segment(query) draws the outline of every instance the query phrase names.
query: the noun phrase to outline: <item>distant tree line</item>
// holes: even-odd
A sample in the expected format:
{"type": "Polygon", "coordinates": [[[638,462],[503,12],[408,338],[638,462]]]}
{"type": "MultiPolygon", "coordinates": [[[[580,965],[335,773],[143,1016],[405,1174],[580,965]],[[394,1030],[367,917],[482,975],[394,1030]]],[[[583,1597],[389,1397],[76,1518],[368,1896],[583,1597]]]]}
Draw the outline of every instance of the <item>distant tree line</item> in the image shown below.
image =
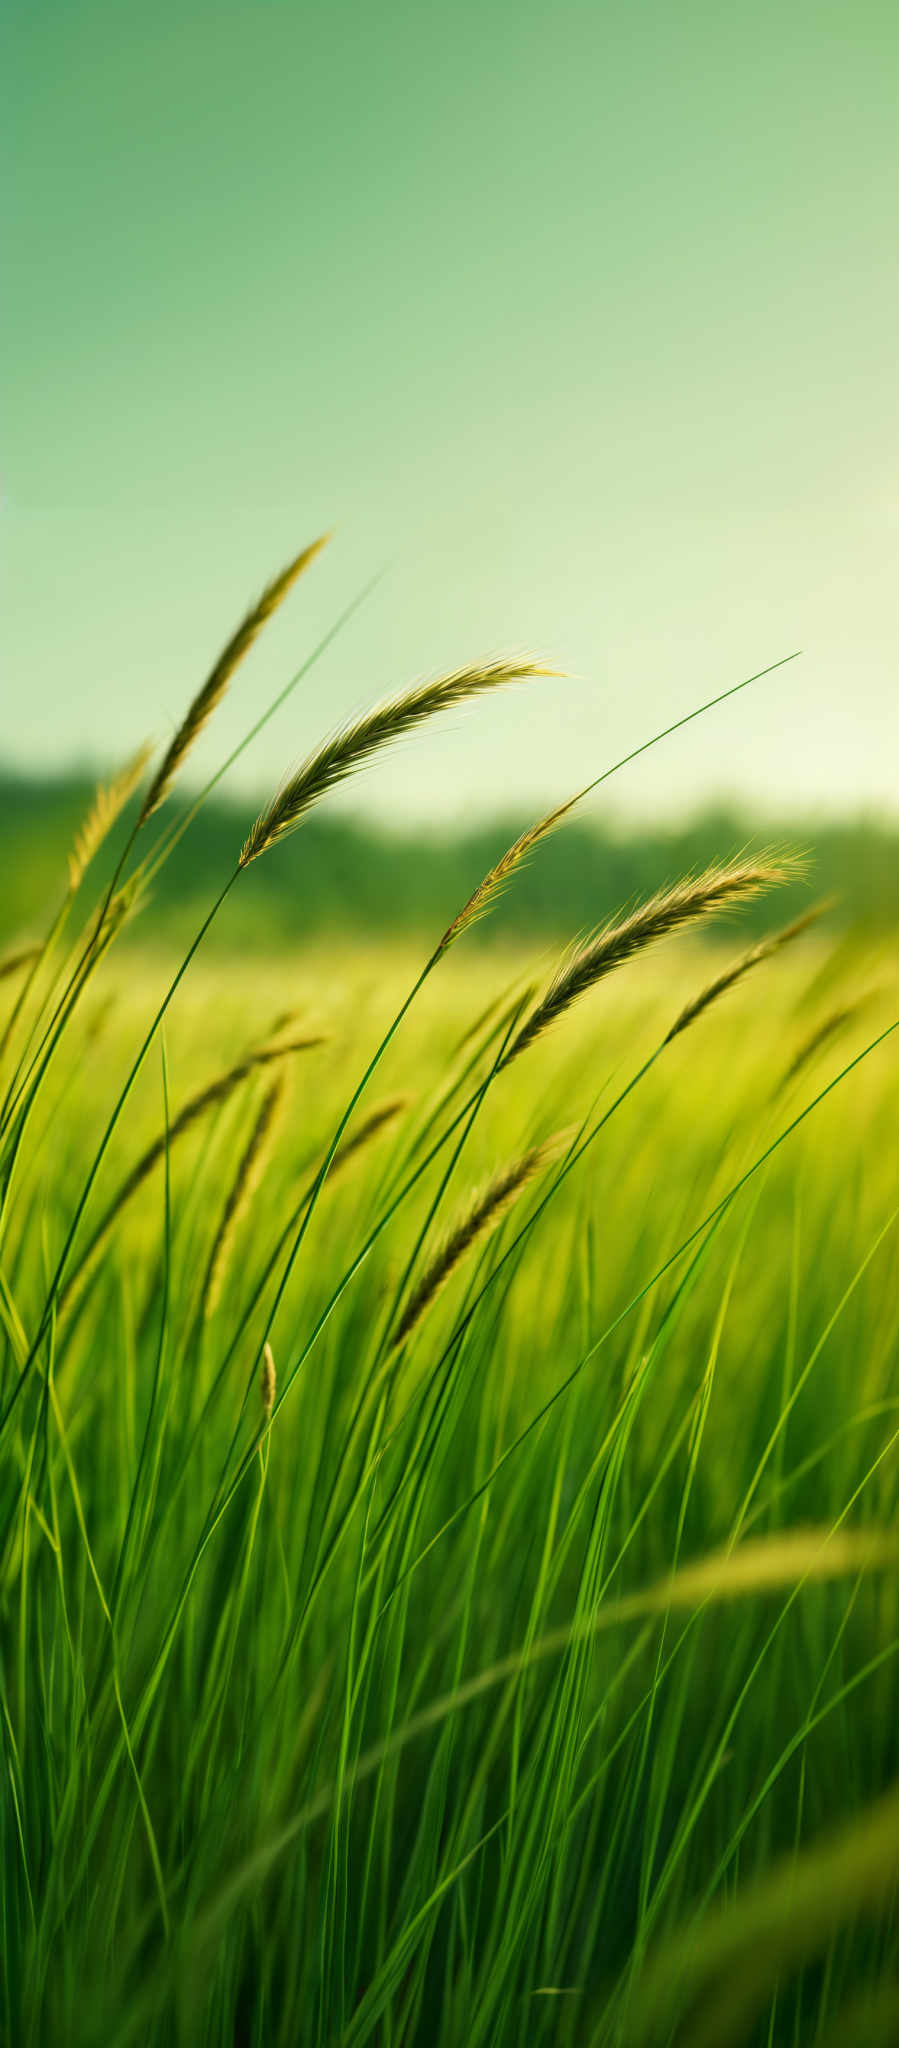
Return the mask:
{"type": "MultiPolygon", "coordinates": [[[[786,822],[772,830],[730,810],[712,810],[679,825],[644,823],[624,831],[607,829],[594,817],[572,818],[543,843],[486,922],[473,931],[471,943],[574,934],[679,875],[744,846],[791,845],[808,857],[808,880],[778,894],[777,917],[786,919],[813,897],[834,896],[831,923],[874,929],[899,924],[899,823],[865,818],[786,822]]],[[[471,829],[391,834],[357,820],[316,815],[271,858],[244,873],[218,929],[217,944],[264,948],[320,933],[436,937],[498,855],[531,818],[512,814],[471,829]]],[[[85,774],[44,781],[0,775],[0,800],[9,855],[0,903],[0,945],[40,934],[66,884],[66,855],[93,794],[94,780],[85,774]]],[[[203,807],[154,881],[151,898],[134,928],[135,935],[180,939],[192,932],[237,856],[253,815],[252,800],[215,797],[203,807]]],[[[763,903],[741,918],[741,931],[771,924],[771,905],[763,903]]],[[[127,820],[91,879],[95,891],[107,875],[127,820]]],[[[184,801],[170,803],[153,828],[168,827],[184,816],[184,801]]]]}

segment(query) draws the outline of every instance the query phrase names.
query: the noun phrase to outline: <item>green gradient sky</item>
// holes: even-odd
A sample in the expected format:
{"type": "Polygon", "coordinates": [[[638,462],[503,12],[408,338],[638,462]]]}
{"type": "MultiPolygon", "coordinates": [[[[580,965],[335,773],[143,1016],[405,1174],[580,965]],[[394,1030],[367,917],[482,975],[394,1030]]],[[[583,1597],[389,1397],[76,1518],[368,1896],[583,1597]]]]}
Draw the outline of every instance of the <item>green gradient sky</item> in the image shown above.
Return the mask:
{"type": "Polygon", "coordinates": [[[615,785],[614,807],[673,809],[738,792],[756,807],[899,807],[897,356],[899,17],[894,4],[706,6],[656,4],[457,5],[84,4],[7,0],[4,20],[3,755],[18,762],[117,759],[148,731],[165,738],[216,648],[263,580],[315,530],[336,523],[335,545],[243,672],[196,765],[214,764],[372,569],[390,565],[374,596],[248,757],[243,779],[264,786],[338,717],[417,673],[509,646],[545,650],[576,675],[512,694],[407,747],[354,788],[397,818],[561,795],[692,702],[801,644],[805,659],[672,743],[615,785]]]}

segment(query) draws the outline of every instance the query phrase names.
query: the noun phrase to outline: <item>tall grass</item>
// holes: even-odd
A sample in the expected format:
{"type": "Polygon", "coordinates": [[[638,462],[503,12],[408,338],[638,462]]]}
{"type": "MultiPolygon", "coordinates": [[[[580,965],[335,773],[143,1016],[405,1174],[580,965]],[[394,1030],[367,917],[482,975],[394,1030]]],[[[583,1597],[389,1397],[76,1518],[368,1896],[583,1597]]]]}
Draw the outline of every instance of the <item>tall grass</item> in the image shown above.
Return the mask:
{"type": "Polygon", "coordinates": [[[340,781],[450,703],[544,673],[534,663],[485,662],[404,691],[325,742],[264,807],[186,957],[167,974],[132,948],[118,973],[114,943],[173,840],[142,841],[196,733],[317,543],[268,588],[212,670],[139,801],[143,755],[97,796],[42,944],[23,939],[6,961],[0,1228],[0,1720],[3,1763],[0,2036],[11,2044],[548,2044],[890,2041],[898,2004],[899,1448],[895,1030],[887,988],[872,998],[863,952],[841,952],[839,987],[814,910],[732,958],[700,948],[707,921],[795,871],[790,856],[727,848],[704,875],[658,877],[657,893],[573,945],[559,964],[464,951],[465,932],[611,768],[524,833],[445,921],[423,966],[384,950],[375,963],[320,947],[245,973],[195,956],[240,877],[340,781]],[[59,953],[99,838],[119,831],[113,881],[59,953]]]}

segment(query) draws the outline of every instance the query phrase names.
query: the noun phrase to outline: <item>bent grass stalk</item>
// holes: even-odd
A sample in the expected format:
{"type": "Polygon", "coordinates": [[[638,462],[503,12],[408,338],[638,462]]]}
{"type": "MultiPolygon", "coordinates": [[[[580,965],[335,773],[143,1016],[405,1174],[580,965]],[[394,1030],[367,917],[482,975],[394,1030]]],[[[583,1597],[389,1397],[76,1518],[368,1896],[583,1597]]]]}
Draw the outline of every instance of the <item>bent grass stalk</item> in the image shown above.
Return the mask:
{"type": "Polygon", "coordinates": [[[0,1437],[7,1426],[39,1352],[55,1309],[56,1301],[82,1217],[110,1142],[145,1059],[174,996],[205,936],[235,883],[239,871],[235,869],[201,925],[152,1021],[114,1106],[77,1203],[48,1287],[45,1302],[28,1356],[0,1416],[0,1437]]]}
{"type": "MultiPolygon", "coordinates": [[[[546,1417],[627,1316],[728,1207],[768,1161],[833,1091],[867,1058],[899,1030],[899,1018],[883,1030],[833,1078],[752,1162],[653,1274],[647,1282],[593,1344],[494,1465],[486,1479],[443,1525],[409,1570],[417,1569],[428,1553],[489,1488],[502,1469],[546,1417]]],[[[455,1328],[443,1357],[457,1343],[489,1288],[494,1285],[505,1263],[512,1257],[524,1236],[531,1230],[568,1175],[598,1135],[605,1122],[659,1056],[660,1046],[635,1076],[598,1125],[573,1149],[545,1194],[520,1231],[507,1248],[455,1328]]],[[[391,1600],[399,1590],[399,1582],[391,1595],[391,1600]]]]}
{"type": "MultiPolygon", "coordinates": [[[[507,1066],[557,1022],[577,1000],[615,970],[666,937],[692,923],[714,916],[789,878],[790,868],[783,858],[767,857],[716,864],[697,877],[689,877],[660,891],[623,918],[609,923],[595,936],[577,948],[569,960],[563,963],[504,1055],[503,1066],[507,1066]]],[[[712,1001],[712,992],[707,992],[705,1002],[712,1001]]]]}
{"type": "MultiPolygon", "coordinates": [[[[370,1079],[427,979],[447,950],[478,917],[535,845],[582,800],[645,752],[754,683],[798,658],[797,651],[710,698],[626,754],[523,834],[485,876],[461,910],[449,924],[395,1016],[342,1114],[315,1182],[272,1307],[264,1335],[268,1337],[340,1139],[370,1079]]],[[[255,850],[270,844],[280,821],[283,829],[290,829],[293,817],[301,815],[306,788],[331,771],[330,755],[326,749],[322,758],[314,756],[265,815],[258,820],[244,850],[247,859],[255,857],[255,850]],[[292,810],[291,796],[298,809],[292,810]]],[[[230,1462],[250,1393],[251,1375],[226,1463],[230,1462]]],[[[355,731],[355,742],[366,748],[365,726],[355,731]]],[[[347,745],[355,744],[351,728],[347,745]]]]}
{"type": "MultiPolygon", "coordinates": [[[[609,929],[589,951],[590,968],[597,978],[667,932],[786,878],[788,865],[770,859],[756,863],[746,861],[720,866],[660,894],[629,919],[609,929]]],[[[428,973],[446,949],[442,939],[382,1042],[348,1106],[312,1190],[266,1322],[263,1343],[268,1339],[313,1211],[337,1144],[367,1081],[428,973]]],[[[562,984],[564,1000],[558,1001],[559,976],[535,1014],[541,1020],[535,1027],[533,1017],[514,1041],[502,1058],[502,1067],[570,1003],[573,989],[580,994],[593,977],[577,957],[577,972],[562,984]]],[[[222,1468],[219,1489],[223,1486],[239,1439],[252,1383],[250,1378],[222,1468]]],[[[660,1045],[607,1113],[605,1122],[642,1078],[663,1049],[660,1045]]],[[[362,1254],[345,1277],[331,1308],[386,1224],[386,1218],[369,1237],[362,1254]]],[[[470,1110],[469,1101],[454,1121],[453,1129],[470,1110]]]]}
{"type": "MultiPolygon", "coordinates": [[[[789,1589],[792,1596],[805,1585],[825,1584],[861,1571],[886,1572],[896,1568],[899,1551],[894,1533],[878,1528],[850,1529],[826,1525],[795,1528],[743,1543],[736,1552],[714,1553],[693,1561],[648,1586],[597,1605],[593,1613],[546,1632],[435,1697],[356,1757],[351,1775],[324,1785],[232,1874],[223,1890],[205,1909],[194,1930],[199,1951],[221,1938],[223,1927],[242,1899],[256,1890],[283,1855],[315,1823],[328,1817],[338,1796],[343,1800],[413,1743],[499,1689],[517,1686],[523,1674],[567,1652],[577,1639],[585,1642],[619,1629],[653,1621],[678,1611],[693,1615],[711,1605],[730,1605],[760,1593],[789,1589]]],[[[672,1947],[661,1951],[652,1981],[653,2002],[671,1989],[670,1978],[677,1973],[680,1957],[672,1947]]],[[[891,1819],[896,1794],[886,1800],[891,1819]]]]}
{"type": "Polygon", "coordinates": [[[550,676],[557,673],[532,661],[497,660],[469,667],[412,687],[386,701],[339,730],[288,777],[265,810],[257,817],[240,855],[242,869],[294,831],[313,806],[385,747],[403,738],[443,711],[512,683],[550,676]]]}
{"type": "MultiPolygon", "coordinates": [[[[728,1206],[766,1162],[846,1079],[899,1029],[899,1019],[873,1038],[787,1125],[657,1269],[595,1341],[556,1390],[503,1452],[481,1484],[462,1502],[409,1567],[406,1580],[444,1535],[491,1487],[496,1477],[566,1392],[600,1348],[693,1243],[728,1206]]],[[[183,1577],[132,1718],[133,1740],[138,1741],[150,1714],[196,1572],[215,1531],[244,1477],[246,1465],[255,1455],[254,1446],[210,1511],[183,1577]]],[[[108,1760],[85,1836],[72,1887],[80,1881],[117,1772],[120,1752],[117,1745],[108,1760]]],[[[465,1314],[469,1321],[487,1287],[493,1285],[520,1238],[531,1229],[575,1161],[574,1154],[562,1169],[465,1314]]],[[[334,1306],[333,1299],[321,1316],[275,1401],[273,1420],[334,1306]]],[[[347,1281],[361,1262],[362,1252],[348,1274],[347,1281]]]]}
{"type": "Polygon", "coordinates": [[[260,597],[250,608],[225,646],[173,737],[147,793],[135,827],[135,835],[164,802],[187,755],[218,707],[236,669],[299,578],[326,545],[330,536],[325,534],[303,548],[266,587],[260,597]]]}
{"type": "Polygon", "coordinates": [[[173,1144],[188,1133],[207,1112],[224,1104],[245,1079],[259,1069],[280,1061],[298,1052],[316,1049],[327,1041],[321,1035],[315,1034],[280,1045],[259,1048],[214,1079],[189,1099],[168,1129],[163,1131],[143,1153],[113,1195],[68,1280],[59,1292],[59,1307],[63,1307],[76,1284],[94,1258],[124,1208],[131,1200],[163,1157],[168,1157],[173,1144]]]}
{"type": "MultiPolygon", "coordinates": [[[[200,928],[147,1034],[109,1121],[70,1226],[50,1286],[30,1355],[0,1417],[0,1435],[6,1426],[42,1342],[80,1221],[105,1153],[140,1068],[184,973],[244,867],[287,833],[329,789],[368,762],[380,748],[424,723],[432,716],[466,698],[482,694],[503,683],[541,672],[532,665],[498,661],[458,672],[430,684],[417,685],[341,732],[298,770],[256,822],[235,869],[200,928]]],[[[195,736],[198,698],[181,731],[195,736]]]]}
{"type": "MultiPolygon", "coordinates": [[[[299,577],[325,546],[330,536],[326,534],[305,548],[275,577],[229,639],[173,738],[120,855],[91,932],[54,1011],[22,1086],[26,1086],[46,1047],[50,1049],[36,1081],[39,1086],[49,1060],[94,965],[96,949],[121,876],[142,827],[164,802],[181,764],[219,704],[235,670],[299,577]]],[[[94,812],[100,807],[105,819],[103,835],[109,829],[138,783],[150,749],[142,749],[111,788],[115,793],[104,805],[99,791],[94,812]]],[[[85,829],[84,847],[97,851],[99,817],[92,813],[85,829]]],[[[0,1118],[0,1130],[4,1130],[23,1090],[11,1103],[9,1091],[0,1118]]],[[[264,715],[230,757],[232,762],[266,721],[264,715]]],[[[137,896],[149,878],[139,872],[132,879],[137,896]]],[[[302,669],[271,707],[272,712],[299,680],[302,669]]],[[[309,658],[308,667],[328,642],[331,632],[309,658]]],[[[193,817],[205,797],[204,791],[189,815],[193,817]]],[[[180,835],[177,829],[166,854],[180,835]]]]}
{"type": "Polygon", "coordinates": [[[201,789],[181,819],[164,832],[140,869],[141,887],[147,887],[188,829],[208,798],[252,742],[266,726],[337,638],[344,627],[364,603],[381,580],[384,572],[379,572],[367,581],[338,615],[334,623],[314,646],[308,655],[267,707],[201,789]]]}
{"type": "Polygon", "coordinates": [[[558,828],[577,806],[614,775],[660,743],[719,705],[798,658],[801,651],[797,650],[702,703],[639,745],[525,830],[485,875],[447,928],[438,944],[437,954],[444,952],[491,908],[510,882],[518,868],[524,864],[538,845],[558,828]]]}
{"type": "MultiPolygon", "coordinates": [[[[380,1408],[370,1430],[370,1443],[374,1440],[382,1419],[386,1417],[393,1389],[382,1384],[393,1363],[394,1346],[389,1343],[390,1331],[397,1321],[401,1303],[425,1241],[498,1068],[499,1058],[527,999],[524,995],[514,1004],[504,1030],[501,1049],[476,1091],[466,1102],[389,1204],[375,1228],[379,1235],[408,1193],[449,1141],[461,1124],[464,1128],[452,1152],[414,1242],[386,1318],[382,1339],[375,1345],[372,1363],[365,1377],[344,1434],[321,1519],[321,1533],[311,1572],[314,1579],[322,1554],[327,1555],[331,1515],[351,1455],[373,1394],[382,1388],[380,1408]]],[[[369,1452],[366,1469],[376,1469],[369,1452]]],[[[379,1523],[374,1530],[372,1541],[376,1540],[379,1523]]]]}
{"type": "MultiPolygon", "coordinates": [[[[738,684],[729,692],[721,692],[721,695],[710,702],[719,702],[722,696],[729,696],[729,694],[735,694],[735,690],[738,688],[745,688],[745,682],[742,684],[738,684]]],[[[700,707],[696,713],[690,713],[689,717],[696,717],[696,715],[700,715],[700,709],[707,709],[707,707],[700,707]]],[[[683,723],[688,723],[688,719],[684,719],[684,721],[676,721],[680,726],[683,723]]],[[[655,743],[655,741],[647,741],[646,745],[651,745],[651,743],[655,743]]],[[[670,727],[670,729],[666,729],[666,731],[672,731],[672,729],[676,729],[676,727],[670,727]]],[[[606,774],[610,774],[610,772],[614,772],[614,770],[606,770],[606,774]]],[[[643,752],[643,748],[640,750],[635,750],[635,755],[638,752],[643,752]]],[[[747,680],[754,680],[754,678],[747,678],[747,680]]],[[[663,735],[657,735],[657,737],[663,737],[663,735]]],[[[598,778],[598,780],[604,780],[604,778],[598,778]]],[[[629,756],[629,758],[633,758],[633,756],[629,756]]],[[[197,944],[199,944],[199,940],[197,940],[197,944]]]]}
{"type": "Polygon", "coordinates": [[[283,1076],[277,1079],[264,1097],[243,1152],[223,1210],[210,1253],[200,1299],[200,1315],[205,1322],[213,1315],[220,1299],[236,1235],[264,1175],[280,1112],[284,1104],[285,1082],[283,1076]]]}
{"type": "MultiPolygon", "coordinates": [[[[685,1010],[657,1049],[656,1058],[668,1042],[755,966],[802,935],[821,912],[815,908],[785,928],[753,948],[733,967],[718,977],[685,1010]]],[[[448,1169],[413,1248],[398,1290],[398,1298],[403,1295],[426,1235],[449,1179],[455,1159],[448,1169]]],[[[610,1117],[630,1091],[630,1085],[607,1112],[610,1117]]],[[[496,1072],[504,1066],[508,1055],[503,1052],[497,1063],[496,1072]]],[[[411,1333],[411,1324],[407,1326],[404,1319],[400,1327],[404,1336],[411,1333]]],[[[386,1520],[390,1509],[385,1508],[381,1518],[382,1522],[386,1520]]],[[[481,1096],[471,1100],[481,1100],[481,1096]]]]}
{"type": "MultiPolygon", "coordinates": [[[[497,1461],[482,1484],[453,1513],[393,1587],[387,1605],[452,1526],[481,1499],[508,1462],[562,1398],[599,1350],[657,1283],[718,1218],[744,1188],[824,1100],[867,1058],[899,1029],[899,1019],[874,1039],[779,1133],[690,1232],[589,1349],[497,1461]]],[[[485,1295],[558,1192],[565,1179],[599,1135],[609,1119],[664,1051],[663,1040],[591,1131],[572,1148],[549,1187],[502,1255],[453,1331],[435,1370],[444,1363],[468,1326],[485,1295]]],[[[240,1484],[254,1454],[251,1446],[213,1507],[199,1539],[165,1641],[173,1641],[177,1621],[205,1548],[240,1484]]],[[[357,1254],[320,1315],[297,1360],[284,1381],[274,1409],[273,1420],[337,1304],[385,1225],[381,1222],[357,1254]]],[[[317,1580],[308,1591],[299,1622],[304,1622],[323,1577],[349,1524],[350,1510],[332,1540],[317,1580]]],[[[279,1668],[283,1671],[296,1640],[296,1627],[279,1668]]],[[[382,1454],[379,1449],[372,1464],[376,1466],[382,1454]]]]}
{"type": "MultiPolygon", "coordinates": [[[[68,886],[52,924],[43,941],[27,951],[32,963],[29,974],[19,993],[0,1040],[0,1063],[4,1059],[20,1016],[29,996],[42,963],[49,955],[66,921],[73,901],[86,871],[137,788],[152,751],[151,743],[146,742],[111,782],[98,785],[91,808],[77,833],[68,860],[68,886]]],[[[16,1076],[14,1075],[0,1114],[0,1131],[5,1125],[7,1110],[16,1076]]],[[[0,980],[4,972],[4,963],[0,962],[0,980]]],[[[27,1055],[30,1037],[23,1051],[23,1057],[27,1055]]]]}
{"type": "Polygon", "coordinates": [[[666,1042],[670,1042],[692,1023],[709,1007],[732,988],[740,983],[753,968],[767,961],[808,931],[827,911],[829,904],[823,903],[813,907],[779,931],[763,939],[722,972],[690,1001],[685,1006],[668,1032],[666,1042]]]}

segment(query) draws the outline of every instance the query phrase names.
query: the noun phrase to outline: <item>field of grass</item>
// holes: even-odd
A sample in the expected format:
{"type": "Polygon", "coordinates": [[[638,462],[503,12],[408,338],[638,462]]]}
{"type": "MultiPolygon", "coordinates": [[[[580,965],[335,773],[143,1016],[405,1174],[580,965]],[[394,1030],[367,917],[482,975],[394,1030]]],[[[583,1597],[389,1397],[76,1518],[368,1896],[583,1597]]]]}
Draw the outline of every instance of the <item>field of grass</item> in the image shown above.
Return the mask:
{"type": "MultiPolygon", "coordinates": [[[[3,1773],[0,2028],[8,2044],[76,2048],[417,2044],[887,2044],[899,2036],[899,1322],[895,972],[888,943],[829,939],[816,924],[740,958],[739,901],[776,880],[778,864],[733,860],[706,876],[656,878],[662,893],[555,959],[467,946],[467,913],[403,1012],[424,963],[403,949],[313,946],[252,961],[113,948],[139,897],[110,888],[67,953],[78,887],[124,788],[89,823],[47,947],[4,968],[0,1247],[0,1717],[3,1773]],[[729,930],[699,942],[718,902],[733,906],[729,930]]],[[[357,727],[302,767],[259,820],[243,857],[278,859],[277,838],[381,741],[357,727]]],[[[152,783],[136,822],[148,838],[165,794],[152,783]]],[[[514,880],[519,850],[471,909],[514,880]]]]}

